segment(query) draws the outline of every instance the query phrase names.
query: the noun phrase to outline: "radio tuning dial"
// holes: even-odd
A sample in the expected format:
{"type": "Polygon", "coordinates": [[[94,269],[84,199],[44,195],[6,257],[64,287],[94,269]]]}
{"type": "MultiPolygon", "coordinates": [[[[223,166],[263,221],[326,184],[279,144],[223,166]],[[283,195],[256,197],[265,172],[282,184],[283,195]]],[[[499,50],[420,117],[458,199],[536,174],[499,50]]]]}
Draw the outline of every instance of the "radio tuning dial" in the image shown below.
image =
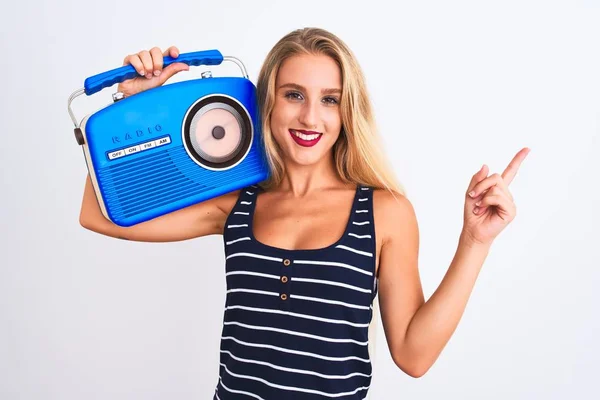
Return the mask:
{"type": "Polygon", "coordinates": [[[201,77],[204,78],[212,78],[212,72],[210,71],[205,71],[201,73],[201,77]]]}

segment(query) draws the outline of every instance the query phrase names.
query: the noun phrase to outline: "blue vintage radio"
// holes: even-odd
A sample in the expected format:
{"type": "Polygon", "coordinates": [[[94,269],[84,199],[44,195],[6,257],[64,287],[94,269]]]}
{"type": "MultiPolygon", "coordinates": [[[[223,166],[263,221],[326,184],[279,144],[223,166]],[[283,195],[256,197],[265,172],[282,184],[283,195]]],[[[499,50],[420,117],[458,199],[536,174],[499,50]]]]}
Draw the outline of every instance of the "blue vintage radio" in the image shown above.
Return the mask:
{"type": "Polygon", "coordinates": [[[79,124],[71,109],[73,99],[82,94],[90,95],[112,85],[137,76],[135,69],[129,65],[89,77],[85,80],[84,87],[73,93],[68,100],[68,110],[75,126],[75,137],[81,146],[100,207],[105,217],[121,226],[130,226],[182,208],[265,180],[269,175],[261,138],[261,127],[255,86],[248,78],[244,65],[235,57],[224,57],[217,49],[181,54],[178,58],[164,57],[164,67],[177,61],[192,65],[218,65],[225,61],[232,61],[240,67],[243,77],[213,77],[210,71],[203,72],[201,78],[165,85],[145,91],[111,104],[84,118],[79,124]]]}

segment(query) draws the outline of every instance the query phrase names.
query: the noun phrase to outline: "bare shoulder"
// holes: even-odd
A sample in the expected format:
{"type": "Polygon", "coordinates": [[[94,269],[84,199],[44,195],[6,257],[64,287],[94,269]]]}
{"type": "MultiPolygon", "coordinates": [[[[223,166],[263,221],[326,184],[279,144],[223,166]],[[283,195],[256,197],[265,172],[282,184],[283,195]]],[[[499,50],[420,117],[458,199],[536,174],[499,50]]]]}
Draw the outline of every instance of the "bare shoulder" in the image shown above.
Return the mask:
{"type": "Polygon", "coordinates": [[[220,195],[211,199],[196,204],[189,207],[189,211],[192,219],[197,220],[211,221],[211,234],[223,234],[225,224],[229,215],[234,207],[239,197],[241,189],[220,195]]]}
{"type": "Polygon", "coordinates": [[[410,200],[404,194],[383,189],[377,189],[373,191],[373,209],[375,226],[382,241],[382,245],[399,236],[410,235],[414,235],[417,224],[414,208],[410,200]]]}
{"type": "Polygon", "coordinates": [[[213,199],[216,206],[222,211],[225,216],[229,215],[229,214],[235,205],[240,195],[241,189],[240,189],[222,195],[213,199]]]}
{"type": "Polygon", "coordinates": [[[240,196],[241,189],[238,189],[215,198],[215,202],[220,209],[228,214],[231,210],[235,204],[235,203],[240,196]]]}

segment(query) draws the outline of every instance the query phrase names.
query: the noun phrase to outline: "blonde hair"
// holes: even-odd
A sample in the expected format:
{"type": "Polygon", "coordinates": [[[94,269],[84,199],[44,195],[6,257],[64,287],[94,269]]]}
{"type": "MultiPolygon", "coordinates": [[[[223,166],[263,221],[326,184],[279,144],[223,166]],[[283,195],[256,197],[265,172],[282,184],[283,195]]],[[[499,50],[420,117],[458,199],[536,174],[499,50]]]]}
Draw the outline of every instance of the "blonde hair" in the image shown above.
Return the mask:
{"type": "Polygon", "coordinates": [[[295,55],[308,54],[329,56],[339,65],[342,76],[342,92],[340,101],[342,125],[342,132],[333,147],[333,154],[335,166],[340,179],[345,182],[365,185],[404,194],[404,189],[397,180],[383,152],[380,138],[377,131],[363,73],[354,55],[342,40],[328,31],[317,28],[305,28],[292,31],[279,40],[267,55],[259,74],[257,85],[257,94],[261,112],[263,145],[271,172],[270,177],[260,185],[266,188],[275,187],[283,180],[284,168],[281,150],[274,139],[270,126],[270,118],[275,102],[275,83],[278,72],[284,60],[295,55]]]}

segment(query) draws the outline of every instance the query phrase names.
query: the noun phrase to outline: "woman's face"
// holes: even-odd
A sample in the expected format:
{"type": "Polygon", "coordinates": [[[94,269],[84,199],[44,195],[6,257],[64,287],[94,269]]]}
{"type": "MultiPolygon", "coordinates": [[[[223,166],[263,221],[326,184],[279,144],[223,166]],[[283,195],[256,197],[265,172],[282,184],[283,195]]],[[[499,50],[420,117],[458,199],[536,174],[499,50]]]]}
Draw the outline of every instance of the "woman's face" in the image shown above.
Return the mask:
{"type": "Polygon", "coordinates": [[[275,85],[275,101],[270,120],[271,130],[276,141],[282,150],[285,161],[300,165],[312,165],[330,154],[331,148],[338,138],[342,127],[340,105],[342,82],[341,72],[336,62],[328,56],[322,55],[296,55],[285,60],[279,69],[275,85]]]}

